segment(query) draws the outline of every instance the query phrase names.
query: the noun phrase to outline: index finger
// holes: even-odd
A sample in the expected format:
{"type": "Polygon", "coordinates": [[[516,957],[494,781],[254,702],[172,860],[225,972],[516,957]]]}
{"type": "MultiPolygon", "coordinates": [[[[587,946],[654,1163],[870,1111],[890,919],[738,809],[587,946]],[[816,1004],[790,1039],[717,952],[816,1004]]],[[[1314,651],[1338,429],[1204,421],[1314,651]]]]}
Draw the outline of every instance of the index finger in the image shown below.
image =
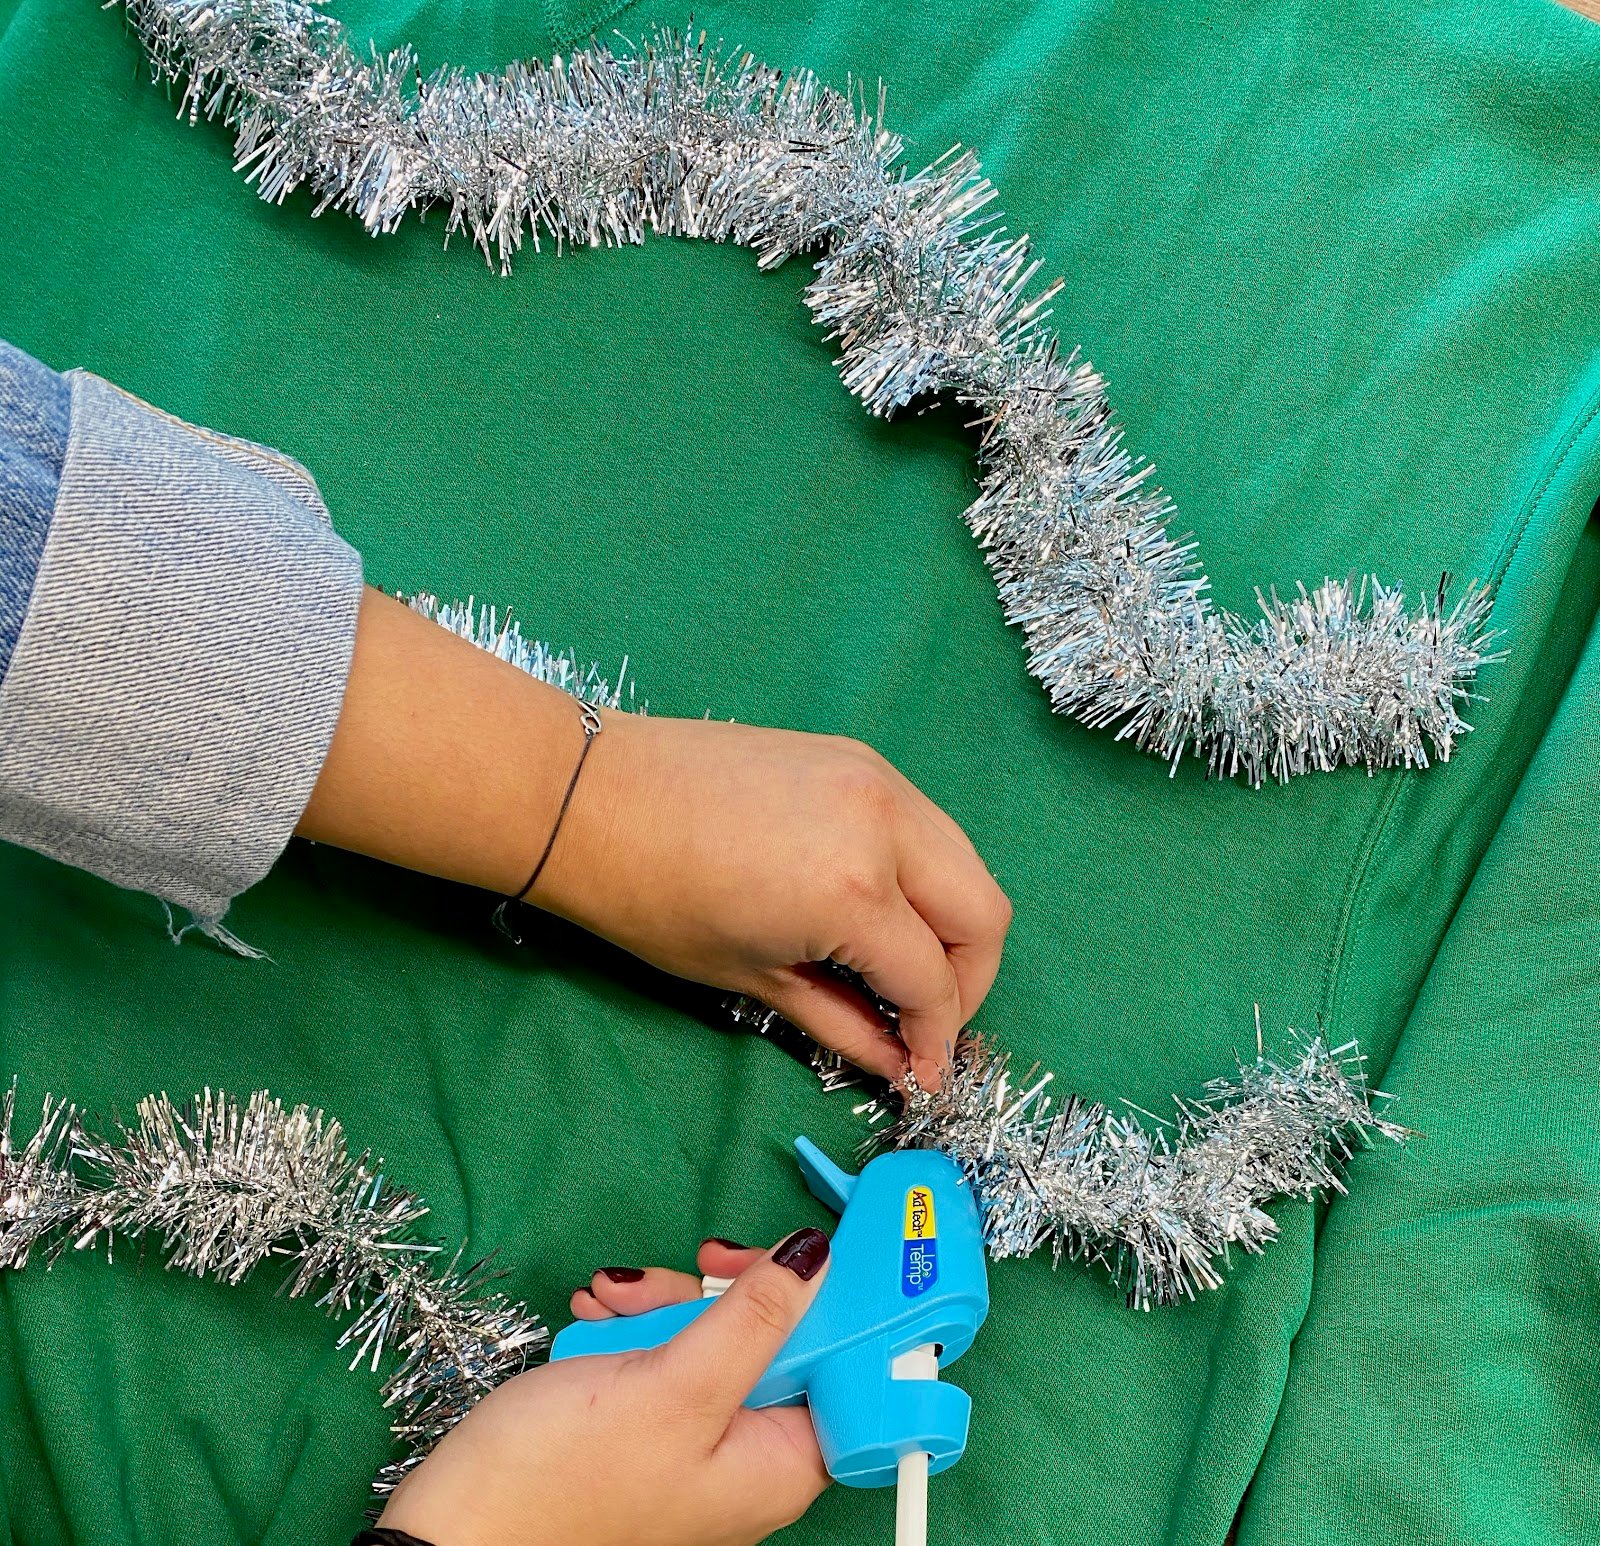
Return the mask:
{"type": "Polygon", "coordinates": [[[902,837],[897,877],[906,898],[942,943],[956,976],[963,1025],[974,1017],[997,976],[1012,913],[1010,901],[970,844],[958,844],[942,829],[924,817],[902,837]]]}
{"type": "Polygon", "coordinates": [[[954,966],[942,942],[901,890],[877,921],[871,935],[835,950],[835,958],[858,973],[873,991],[898,1009],[898,1028],[918,1082],[930,1089],[938,1089],[942,1067],[947,1063],[963,1027],[962,1006],[954,966]]]}

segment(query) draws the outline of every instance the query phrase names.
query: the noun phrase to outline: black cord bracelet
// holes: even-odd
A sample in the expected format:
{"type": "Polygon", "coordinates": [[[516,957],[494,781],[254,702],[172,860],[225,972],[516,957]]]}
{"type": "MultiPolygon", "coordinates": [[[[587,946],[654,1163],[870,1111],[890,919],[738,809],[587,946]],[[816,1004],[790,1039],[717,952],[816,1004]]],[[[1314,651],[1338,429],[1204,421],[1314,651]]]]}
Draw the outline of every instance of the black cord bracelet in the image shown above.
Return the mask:
{"type": "Polygon", "coordinates": [[[509,926],[507,915],[511,905],[522,902],[535,886],[551,855],[594,740],[603,727],[598,708],[587,700],[579,698],[578,703],[585,740],[557,813],[548,839],[526,883],[517,893],[499,904],[493,915],[494,924],[514,945],[521,945],[524,939],[509,926]]]}
{"type": "Polygon", "coordinates": [[[400,1530],[380,1527],[365,1528],[352,1539],[351,1546],[431,1546],[429,1543],[400,1530]]]}

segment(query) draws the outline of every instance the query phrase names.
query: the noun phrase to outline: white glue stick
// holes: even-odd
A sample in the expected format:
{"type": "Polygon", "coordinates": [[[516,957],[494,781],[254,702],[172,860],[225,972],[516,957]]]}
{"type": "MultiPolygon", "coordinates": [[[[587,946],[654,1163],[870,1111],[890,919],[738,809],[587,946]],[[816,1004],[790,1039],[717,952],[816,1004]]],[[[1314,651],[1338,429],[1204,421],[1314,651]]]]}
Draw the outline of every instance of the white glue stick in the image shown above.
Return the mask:
{"type": "MultiPolygon", "coordinates": [[[[896,1546],[926,1546],[927,1538],[929,1455],[924,1451],[916,1451],[901,1457],[898,1464],[897,1487],[896,1546]]],[[[938,1345],[926,1342],[895,1358],[891,1366],[891,1379],[938,1379],[938,1345]]]]}

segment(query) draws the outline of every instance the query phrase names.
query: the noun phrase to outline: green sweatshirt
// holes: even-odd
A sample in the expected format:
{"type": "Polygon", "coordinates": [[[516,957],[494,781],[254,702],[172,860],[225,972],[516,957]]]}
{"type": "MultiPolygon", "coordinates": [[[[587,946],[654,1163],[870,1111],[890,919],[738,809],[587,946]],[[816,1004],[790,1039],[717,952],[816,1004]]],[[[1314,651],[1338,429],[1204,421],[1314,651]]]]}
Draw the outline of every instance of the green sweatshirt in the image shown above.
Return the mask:
{"type": "MultiPolygon", "coordinates": [[[[1600,535],[1588,518],[1600,489],[1600,27],[1545,0],[1320,6],[927,0],[919,5],[698,3],[694,23],[775,63],[888,83],[891,116],[920,164],[958,140],[982,150],[1011,221],[1067,281],[1054,320],[1105,371],[1133,447],[1154,460],[1225,606],[1248,611],[1254,588],[1371,570],[1420,594],[1449,573],[1495,581],[1509,659],[1483,673],[1474,731],[1451,763],[1419,774],[1339,772],[1260,791],[1164,765],[1049,711],[959,514],[973,495],[973,434],[949,407],[877,423],[847,396],[800,301],[804,262],[759,275],[748,252],[678,242],[524,259],[502,280],[432,222],[374,241],[345,219],[259,204],[232,170],[224,131],[176,124],[115,16],[74,0],[0,0],[1,334],[57,368],[81,364],[188,418],[285,449],[309,467],[373,582],[514,605],[529,632],[630,667],[653,708],[863,736],[963,823],[1017,905],[1010,950],[980,1023],[1081,1093],[1157,1109],[1231,1065],[1259,1003],[1270,1043],[1296,1024],[1360,1039],[1419,1141],[1357,1158],[1348,1200],[1276,1206],[1283,1239],[1194,1305],[1135,1315],[1099,1272],[1036,1259],[995,1265],[991,1322],[954,1375],[976,1402],[968,1456],[931,1490],[937,1541],[1219,1546],[1238,1515],[1240,1546],[1593,1541],[1600,1472],[1595,1292],[1600,1246],[1593,1084],[1599,1039],[1600,535]]],[[[686,1261],[702,1234],[764,1240],[825,1217],[785,1155],[797,1131],[843,1156],[861,1133],[850,1106],[769,1045],[720,1030],[713,995],[666,981],[554,923],[517,951],[490,929],[484,896],[299,844],[229,918],[275,965],[167,946],[147,900],[13,849],[0,857],[0,1070],[106,1110],[153,1090],[262,1087],[325,1106],[434,1203],[437,1230],[500,1249],[512,1292],[552,1311],[599,1261],[686,1261]]],[[[389,1439],[371,1373],[350,1373],[314,1309],[276,1297],[271,1273],[235,1291],[81,1254],[0,1281],[0,1524],[15,1541],[339,1543],[353,1532],[389,1439]]],[[[660,6],[517,0],[491,7],[353,0],[340,13],[358,34],[474,66],[685,16],[660,6]]],[[[790,1534],[798,1546],[891,1539],[891,1498],[836,1489],[790,1534]]]]}

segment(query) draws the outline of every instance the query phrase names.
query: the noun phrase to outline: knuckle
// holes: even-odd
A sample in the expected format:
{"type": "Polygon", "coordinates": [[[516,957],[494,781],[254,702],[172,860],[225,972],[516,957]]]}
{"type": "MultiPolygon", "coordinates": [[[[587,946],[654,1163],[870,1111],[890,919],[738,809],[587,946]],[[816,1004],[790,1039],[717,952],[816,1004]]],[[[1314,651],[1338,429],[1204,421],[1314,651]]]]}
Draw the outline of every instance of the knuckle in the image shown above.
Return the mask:
{"type": "Polygon", "coordinates": [[[883,1039],[865,1028],[852,1026],[841,1030],[833,1039],[835,1050],[851,1062],[858,1062],[883,1050],[883,1039]]]}
{"type": "Polygon", "coordinates": [[[899,1072],[901,1060],[887,1038],[875,1036],[868,1031],[839,1037],[833,1049],[847,1062],[890,1078],[899,1072]]]}
{"type": "Polygon", "coordinates": [[[914,1031],[931,1032],[959,1010],[959,986],[953,970],[937,974],[936,981],[930,981],[926,993],[914,1006],[901,1005],[901,1022],[911,1021],[914,1031]]]}
{"type": "Polygon", "coordinates": [[[717,1403],[717,1391],[708,1381],[692,1379],[675,1388],[665,1388],[653,1397],[661,1421],[665,1424],[692,1431],[715,1419],[717,1403]]]}
{"type": "Polygon", "coordinates": [[[715,1385],[708,1371],[695,1367],[685,1367],[681,1361],[665,1356],[664,1348],[642,1352],[630,1371],[638,1377],[637,1389],[644,1394],[662,1422],[674,1425],[692,1426],[708,1414],[715,1402],[715,1385]]]}
{"type": "Polygon", "coordinates": [[[889,883],[887,876],[864,855],[852,855],[843,860],[836,866],[833,876],[833,886],[840,899],[846,904],[876,906],[888,899],[889,883]]]}
{"type": "Polygon", "coordinates": [[[860,739],[845,735],[829,737],[835,749],[851,760],[869,763],[878,762],[882,760],[873,748],[860,739]]]}
{"type": "Polygon", "coordinates": [[[688,1383],[681,1379],[671,1377],[673,1360],[667,1344],[653,1348],[633,1351],[622,1355],[621,1367],[627,1377],[636,1381],[647,1390],[662,1389],[682,1392],[688,1383]]]}
{"type": "Polygon", "coordinates": [[[836,793],[841,802],[850,809],[875,819],[885,816],[898,805],[898,793],[890,777],[888,767],[872,754],[872,761],[862,761],[840,768],[835,775],[836,793]]]}
{"type": "Polygon", "coordinates": [[[761,967],[731,973],[727,983],[727,990],[755,1004],[782,1013],[785,1005],[791,1003],[794,996],[791,982],[778,969],[761,967]]]}
{"type": "Polygon", "coordinates": [[[961,997],[959,980],[953,969],[949,973],[944,986],[944,991],[940,1006],[942,1010],[952,1013],[959,1019],[961,997]]]}
{"type": "Polygon", "coordinates": [[[782,1284],[768,1271],[754,1271],[744,1285],[744,1308],[749,1321],[761,1331],[775,1335],[786,1335],[791,1326],[792,1318],[789,1299],[782,1284]]]}

